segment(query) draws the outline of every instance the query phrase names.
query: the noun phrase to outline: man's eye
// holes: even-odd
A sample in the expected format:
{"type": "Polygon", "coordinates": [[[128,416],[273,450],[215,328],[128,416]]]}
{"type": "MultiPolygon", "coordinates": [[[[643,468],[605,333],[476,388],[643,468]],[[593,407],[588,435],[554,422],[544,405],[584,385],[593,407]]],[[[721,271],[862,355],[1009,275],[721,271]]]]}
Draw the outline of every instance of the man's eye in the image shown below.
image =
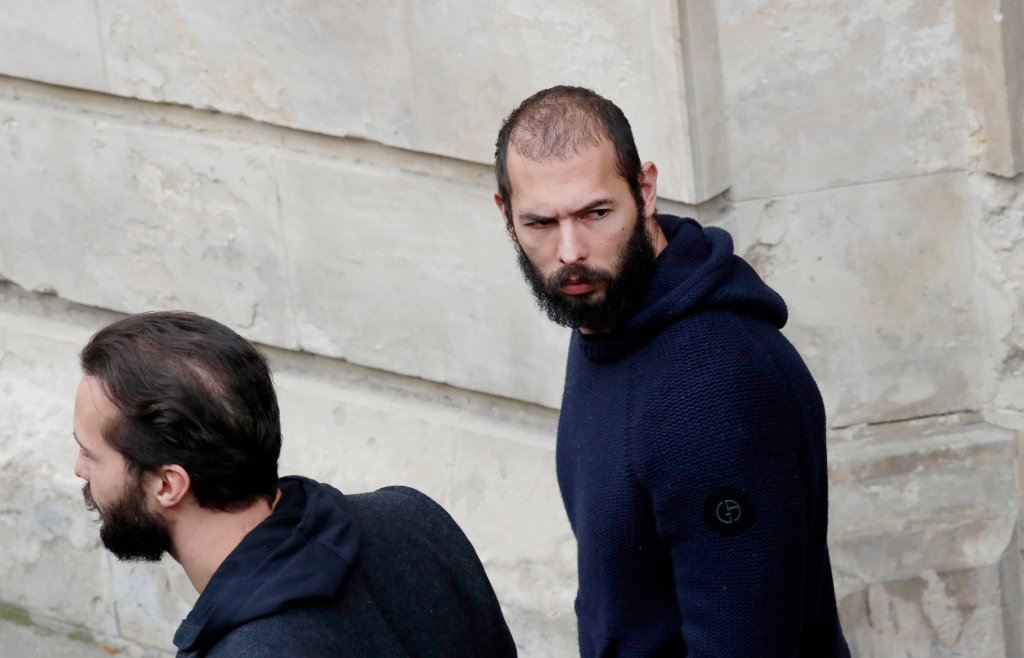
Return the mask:
{"type": "Polygon", "coordinates": [[[588,212],[590,217],[599,219],[605,217],[610,211],[607,209],[595,209],[588,212]]]}
{"type": "Polygon", "coordinates": [[[543,228],[548,226],[552,224],[552,220],[534,220],[525,224],[529,227],[534,228],[543,228]]]}

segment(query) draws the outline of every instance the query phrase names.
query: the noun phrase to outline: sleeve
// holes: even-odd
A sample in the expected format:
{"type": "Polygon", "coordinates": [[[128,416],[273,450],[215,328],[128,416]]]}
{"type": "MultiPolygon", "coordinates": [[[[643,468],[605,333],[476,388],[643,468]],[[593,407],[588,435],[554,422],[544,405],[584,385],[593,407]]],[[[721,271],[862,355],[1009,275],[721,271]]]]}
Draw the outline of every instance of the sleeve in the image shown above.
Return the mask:
{"type": "MultiPolygon", "coordinates": [[[[639,477],[650,495],[659,540],[670,550],[682,635],[691,657],[763,655],[768,656],[800,656],[809,549],[817,540],[814,513],[816,481],[824,482],[823,452],[818,475],[808,468],[806,449],[811,441],[824,445],[824,417],[814,412],[821,399],[808,373],[803,372],[811,387],[795,391],[789,375],[770,363],[753,359],[715,367],[694,379],[695,385],[684,391],[677,387],[661,397],[662,407],[644,412],[643,439],[634,450],[639,477]]],[[[822,519],[820,543],[824,547],[824,523],[822,519]]]]}

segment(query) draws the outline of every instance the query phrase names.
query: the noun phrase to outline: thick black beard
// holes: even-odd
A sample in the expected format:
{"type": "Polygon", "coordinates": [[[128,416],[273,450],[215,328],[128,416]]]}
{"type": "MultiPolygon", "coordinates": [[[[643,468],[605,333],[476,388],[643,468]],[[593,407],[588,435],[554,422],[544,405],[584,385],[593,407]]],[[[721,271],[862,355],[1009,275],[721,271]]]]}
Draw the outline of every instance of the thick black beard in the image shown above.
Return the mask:
{"type": "Polygon", "coordinates": [[[145,495],[139,478],[128,476],[121,497],[105,509],[100,509],[93,498],[88,483],[83,486],[83,498],[88,509],[99,511],[101,520],[100,537],[104,546],[120,560],[127,561],[158,562],[165,552],[171,552],[172,542],[169,529],[165,521],[148,510],[145,503],[145,495]]]}
{"type": "Polygon", "coordinates": [[[565,265],[550,276],[546,281],[529,259],[520,245],[515,243],[519,267],[533,294],[539,308],[546,313],[549,319],[560,325],[573,328],[581,327],[597,331],[612,330],[624,323],[646,293],[655,269],[656,256],[652,239],[647,230],[643,214],[638,212],[637,220],[629,240],[619,255],[620,270],[617,276],[606,270],[577,263],[565,265]],[[561,294],[558,290],[571,280],[581,283],[595,284],[608,283],[603,299],[593,302],[561,294]]]}

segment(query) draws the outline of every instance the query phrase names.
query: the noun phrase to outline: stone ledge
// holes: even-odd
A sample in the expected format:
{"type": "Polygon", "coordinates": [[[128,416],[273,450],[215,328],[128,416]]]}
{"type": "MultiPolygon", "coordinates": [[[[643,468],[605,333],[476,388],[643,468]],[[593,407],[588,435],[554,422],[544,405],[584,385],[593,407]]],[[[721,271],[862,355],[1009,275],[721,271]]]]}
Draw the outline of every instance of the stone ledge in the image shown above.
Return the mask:
{"type": "MultiPolygon", "coordinates": [[[[694,168],[690,142],[680,138],[689,122],[700,129],[680,94],[662,93],[659,103],[650,103],[651,91],[676,86],[674,71],[666,72],[665,62],[681,54],[663,25],[676,2],[660,0],[647,12],[611,1],[552,4],[535,0],[510,4],[491,0],[476,3],[472,12],[443,4],[361,4],[357,12],[346,6],[304,1],[255,7],[241,0],[222,0],[215,9],[194,0],[155,1],[75,0],[64,17],[21,1],[9,20],[0,21],[0,71],[9,75],[104,91],[121,96],[205,108],[328,135],[357,137],[407,149],[489,164],[501,120],[523,97],[559,82],[589,86],[612,97],[630,116],[644,157],[660,162],[666,186],[682,201],[704,201],[681,196],[691,184],[684,171],[694,168]],[[635,48],[638,43],[655,44],[653,48],[635,48]],[[534,29],[540,19],[545,29],[534,29]]],[[[724,150],[724,144],[701,144],[704,151],[724,150]]],[[[719,158],[704,157],[703,162],[714,165],[719,158]]],[[[707,58],[718,60],[705,46],[707,58]]]]}
{"type": "Polygon", "coordinates": [[[537,313],[515,267],[513,255],[488,186],[454,178],[410,172],[385,159],[383,163],[310,152],[264,140],[248,143],[223,134],[113,116],[82,115],[10,99],[0,102],[0,120],[12,157],[0,160],[6,211],[0,218],[0,274],[30,290],[51,292],[78,303],[124,312],[184,307],[224,321],[251,339],[289,349],[301,349],[375,368],[558,407],[567,334],[537,313]],[[60,142],[60,158],[50,148],[60,142]]]}
{"type": "Polygon", "coordinates": [[[844,627],[858,656],[1016,656],[1021,624],[1011,613],[1018,609],[1021,596],[1018,543],[1017,438],[1014,432],[976,422],[976,414],[962,414],[949,418],[855,429],[856,437],[830,441],[830,545],[844,627]]]}

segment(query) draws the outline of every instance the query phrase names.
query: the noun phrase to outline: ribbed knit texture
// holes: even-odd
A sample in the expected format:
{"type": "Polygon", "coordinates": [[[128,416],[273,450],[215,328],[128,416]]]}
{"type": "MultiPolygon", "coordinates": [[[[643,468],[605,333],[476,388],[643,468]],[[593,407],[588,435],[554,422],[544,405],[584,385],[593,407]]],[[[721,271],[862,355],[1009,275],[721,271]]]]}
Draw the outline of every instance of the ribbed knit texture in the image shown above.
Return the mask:
{"type": "Polygon", "coordinates": [[[826,544],[827,502],[824,411],[817,387],[797,352],[779,331],[787,319],[785,304],[734,252],[727,232],[670,216],[658,216],[670,244],[662,253],[647,297],[622,330],[589,337],[575,331],[571,341],[557,447],[558,478],[569,519],[578,540],[579,591],[576,603],[581,657],[727,656],[802,656],[820,658],[849,655],[839,624],[826,544]],[[728,499],[741,505],[743,524],[726,525],[712,518],[717,504],[728,499]]]}

